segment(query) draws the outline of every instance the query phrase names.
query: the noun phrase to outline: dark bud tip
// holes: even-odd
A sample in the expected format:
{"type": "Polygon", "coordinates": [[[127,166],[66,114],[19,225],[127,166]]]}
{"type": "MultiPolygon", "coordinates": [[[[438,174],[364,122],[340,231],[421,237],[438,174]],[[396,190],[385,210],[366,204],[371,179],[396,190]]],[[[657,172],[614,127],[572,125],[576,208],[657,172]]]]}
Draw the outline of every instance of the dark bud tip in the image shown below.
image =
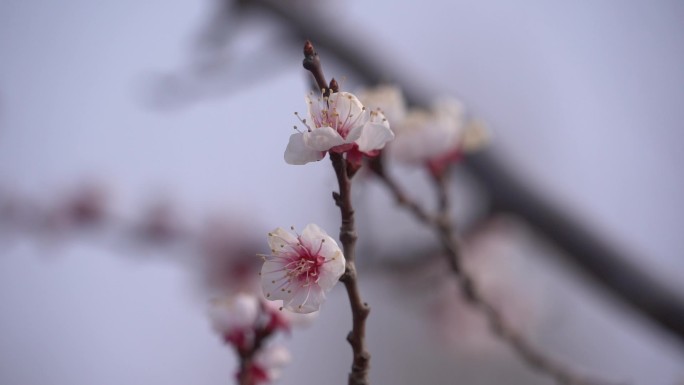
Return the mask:
{"type": "Polygon", "coordinates": [[[337,81],[334,78],[330,81],[329,88],[333,93],[335,93],[339,92],[339,85],[337,81]]]}
{"type": "Polygon", "coordinates": [[[303,52],[305,56],[313,56],[315,52],[314,49],[313,44],[308,40],[305,41],[303,52]]]}

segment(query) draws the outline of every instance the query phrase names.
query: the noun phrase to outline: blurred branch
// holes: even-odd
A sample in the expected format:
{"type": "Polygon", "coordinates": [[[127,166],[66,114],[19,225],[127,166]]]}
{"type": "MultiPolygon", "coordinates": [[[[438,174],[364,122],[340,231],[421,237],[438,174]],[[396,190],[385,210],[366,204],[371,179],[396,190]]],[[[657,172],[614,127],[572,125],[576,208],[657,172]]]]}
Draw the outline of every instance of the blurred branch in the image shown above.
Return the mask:
{"type": "Polygon", "coordinates": [[[450,217],[451,200],[447,188],[447,178],[444,174],[432,175],[436,187],[439,215],[431,216],[406,195],[398,183],[385,172],[383,165],[382,157],[371,160],[370,167],[378,178],[388,189],[399,205],[412,212],[415,217],[427,227],[432,228],[442,244],[449,267],[459,286],[463,298],[485,316],[491,328],[492,332],[516,352],[529,367],[550,376],[560,384],[569,385],[586,385],[603,383],[596,380],[585,378],[559,362],[543,353],[534,346],[505,320],[502,313],[487,300],[469,272],[464,267],[460,244],[456,237],[454,225],[450,217]]]}
{"type": "MultiPolygon", "coordinates": [[[[566,253],[553,253],[565,258],[593,279],[602,287],[665,330],[669,331],[678,338],[680,343],[684,343],[684,300],[670,288],[646,274],[630,261],[636,260],[601,238],[585,225],[562,211],[556,203],[529,188],[525,182],[517,177],[491,151],[485,151],[465,159],[464,165],[484,187],[490,196],[492,210],[513,212],[526,219],[535,229],[549,238],[566,253]]],[[[417,105],[427,105],[427,101],[419,95],[429,95],[429,93],[420,92],[401,82],[405,77],[395,75],[385,62],[374,58],[357,43],[345,40],[343,31],[335,31],[334,25],[323,23],[309,9],[305,11],[281,1],[269,0],[236,0],[241,9],[256,8],[267,12],[288,26],[294,44],[299,45],[303,39],[313,39],[317,46],[326,50],[353,71],[367,84],[377,84],[388,78],[395,79],[404,91],[410,104],[417,105]]]]}

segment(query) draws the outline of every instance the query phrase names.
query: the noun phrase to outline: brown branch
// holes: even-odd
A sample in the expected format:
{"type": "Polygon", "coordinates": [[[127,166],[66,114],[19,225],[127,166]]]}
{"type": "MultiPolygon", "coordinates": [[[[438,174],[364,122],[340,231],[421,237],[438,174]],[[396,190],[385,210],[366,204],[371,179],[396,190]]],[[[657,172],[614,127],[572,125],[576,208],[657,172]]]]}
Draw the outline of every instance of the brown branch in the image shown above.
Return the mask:
{"type": "MultiPolygon", "coordinates": [[[[353,352],[353,360],[352,367],[348,380],[348,385],[369,385],[368,377],[370,354],[367,350],[365,340],[365,328],[370,309],[367,303],[363,302],[357,283],[357,274],[355,264],[355,248],[357,237],[355,227],[354,212],[351,200],[351,179],[354,173],[347,170],[347,163],[342,154],[330,151],[329,155],[338,180],[339,192],[333,192],[333,198],[341,213],[340,240],[342,244],[346,262],[345,271],[340,280],[345,286],[349,298],[352,314],[352,329],[347,337],[353,352]]],[[[329,86],[324,77],[320,60],[311,42],[307,40],[304,47],[304,56],[303,67],[312,73],[317,85],[324,95],[328,95],[332,91],[337,92],[338,84],[333,78],[329,86]]]]}
{"type": "Polygon", "coordinates": [[[354,212],[351,201],[351,179],[347,174],[346,161],[341,154],[331,152],[330,156],[338,181],[340,193],[332,192],[336,204],[340,209],[342,220],[340,231],[340,238],[346,260],[346,271],[340,279],[344,284],[347,291],[351,306],[353,322],[352,331],[348,334],[347,339],[352,347],[353,353],[353,359],[352,370],[349,376],[349,385],[365,385],[369,383],[368,378],[370,355],[366,348],[365,337],[366,320],[370,311],[369,306],[361,298],[357,283],[357,275],[355,265],[355,246],[357,238],[354,222],[354,212]]]}
{"type": "Polygon", "coordinates": [[[427,220],[428,214],[422,211],[417,212],[413,209],[419,205],[409,199],[399,186],[382,168],[377,166],[371,168],[382,182],[394,196],[403,207],[412,212],[417,219],[434,229],[440,240],[446,253],[447,261],[451,270],[455,277],[463,296],[469,304],[480,310],[487,320],[493,333],[512,348],[524,361],[528,366],[540,372],[551,376],[557,383],[565,385],[577,385],[604,384],[604,382],[587,378],[575,373],[571,369],[540,351],[528,341],[516,330],[508,324],[500,311],[489,303],[477,286],[474,280],[462,265],[462,257],[458,240],[455,235],[454,226],[450,218],[450,200],[447,187],[447,179],[445,175],[434,176],[438,203],[439,213],[435,220],[427,220]]]}

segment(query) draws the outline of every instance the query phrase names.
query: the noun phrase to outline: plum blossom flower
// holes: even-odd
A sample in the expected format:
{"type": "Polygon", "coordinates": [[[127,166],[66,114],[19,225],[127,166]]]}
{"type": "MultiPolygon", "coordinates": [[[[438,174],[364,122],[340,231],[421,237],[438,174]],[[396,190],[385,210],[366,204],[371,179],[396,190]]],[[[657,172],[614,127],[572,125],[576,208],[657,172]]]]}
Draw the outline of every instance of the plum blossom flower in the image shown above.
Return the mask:
{"type": "Polygon", "coordinates": [[[212,300],[209,310],[209,316],[213,329],[223,337],[225,341],[238,347],[242,347],[246,344],[258,318],[260,313],[260,306],[259,299],[253,295],[240,293],[230,297],[212,300]]]}
{"type": "Polygon", "coordinates": [[[300,119],[306,127],[306,131],[291,135],[284,156],[286,162],[290,164],[299,165],[321,160],[327,151],[333,151],[339,153],[345,152],[355,149],[362,153],[370,153],[384,148],[385,144],[395,137],[389,127],[389,123],[381,111],[368,111],[355,95],[347,92],[337,92],[327,96],[320,96],[316,98],[312,95],[307,95],[305,100],[308,106],[308,119],[300,119]]]}
{"type": "Polygon", "coordinates": [[[261,271],[261,281],[264,294],[268,300],[283,300],[283,308],[298,313],[310,313],[318,310],[325,298],[325,294],[335,285],[345,270],[345,258],[337,243],[326,233],[315,224],[308,224],[300,235],[290,233],[279,227],[268,234],[268,240],[272,255],[263,255],[265,262],[261,271]]]}
{"type": "Polygon", "coordinates": [[[379,110],[383,112],[385,116],[392,125],[399,123],[403,120],[406,114],[406,102],[400,88],[393,85],[386,84],[370,88],[363,89],[358,92],[358,97],[364,105],[372,110],[379,110]]]}
{"type": "Polygon", "coordinates": [[[444,99],[437,102],[430,111],[421,109],[412,109],[401,123],[395,126],[397,137],[393,143],[391,152],[398,160],[408,163],[422,163],[445,154],[457,147],[460,142],[465,126],[464,111],[461,103],[453,99],[444,99]]]}
{"type": "Polygon", "coordinates": [[[408,112],[403,120],[393,126],[397,136],[390,149],[391,155],[398,160],[405,163],[427,165],[433,173],[440,174],[449,163],[459,160],[464,153],[477,150],[486,143],[488,136],[485,126],[478,122],[470,122],[466,120],[464,107],[458,100],[451,98],[444,98],[435,102],[430,110],[418,109],[413,109],[408,112]]]}
{"type": "Polygon", "coordinates": [[[289,352],[285,347],[278,345],[272,345],[259,350],[250,368],[254,384],[269,383],[279,379],[282,373],[283,367],[287,365],[291,360],[291,356],[289,352]]]}

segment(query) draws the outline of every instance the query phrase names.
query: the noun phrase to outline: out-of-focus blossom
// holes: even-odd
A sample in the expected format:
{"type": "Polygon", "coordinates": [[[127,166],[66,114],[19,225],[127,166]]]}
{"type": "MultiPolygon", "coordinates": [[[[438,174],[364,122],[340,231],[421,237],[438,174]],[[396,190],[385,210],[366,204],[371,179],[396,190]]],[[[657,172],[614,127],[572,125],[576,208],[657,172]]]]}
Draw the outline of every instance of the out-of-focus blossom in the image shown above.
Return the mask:
{"type": "Polygon", "coordinates": [[[491,139],[491,133],[487,127],[482,121],[475,120],[468,123],[465,130],[462,143],[462,148],[464,153],[469,153],[477,151],[486,146],[491,139]]]}
{"type": "Polygon", "coordinates": [[[251,237],[245,229],[244,223],[240,224],[224,219],[215,219],[208,221],[200,236],[200,242],[201,254],[196,261],[202,285],[214,296],[229,296],[235,293],[242,292],[259,293],[259,282],[258,273],[261,266],[258,259],[254,257],[259,249],[258,242],[251,237]]]}
{"type": "Polygon", "coordinates": [[[306,101],[308,105],[308,118],[300,120],[306,125],[306,131],[291,135],[284,157],[286,162],[290,164],[299,165],[321,160],[327,151],[333,151],[339,153],[345,152],[355,149],[362,153],[372,155],[374,151],[384,148],[385,144],[393,139],[394,135],[390,129],[388,121],[380,111],[368,111],[353,94],[345,92],[336,92],[327,97],[323,96],[315,97],[311,95],[306,95],[306,101]]]}
{"type": "Polygon", "coordinates": [[[291,361],[291,356],[289,352],[285,347],[278,345],[271,345],[259,351],[252,364],[252,369],[254,384],[259,384],[272,382],[280,378],[284,367],[291,361]]]}
{"type": "Polygon", "coordinates": [[[393,126],[397,135],[396,139],[391,146],[391,154],[400,161],[413,164],[425,164],[431,161],[448,155],[459,150],[465,128],[464,110],[462,104],[454,99],[442,99],[435,103],[431,110],[416,109],[409,111],[405,119],[401,122],[393,126]]]}
{"type": "Polygon", "coordinates": [[[259,315],[260,309],[259,299],[253,295],[244,293],[240,293],[230,297],[226,297],[213,300],[209,309],[209,318],[215,331],[220,334],[226,336],[236,333],[243,333],[247,330],[253,329],[259,315]]]}
{"type": "Polygon", "coordinates": [[[70,230],[77,229],[86,229],[103,224],[108,219],[108,192],[103,185],[95,183],[88,183],[71,193],[62,201],[46,216],[44,226],[46,231],[50,231],[54,234],[64,233],[70,230]]]}
{"type": "Polygon", "coordinates": [[[156,202],[148,208],[136,229],[141,240],[156,244],[161,244],[168,243],[183,236],[186,230],[179,218],[174,206],[166,202],[156,202]]]}
{"type": "Polygon", "coordinates": [[[315,224],[309,224],[304,229],[301,235],[294,235],[280,228],[274,230],[267,236],[272,255],[263,255],[265,262],[261,271],[261,281],[264,294],[268,300],[282,300],[285,309],[298,313],[310,313],[318,310],[325,298],[325,293],[335,285],[345,270],[345,259],[341,250],[335,241],[315,224]]]}
{"type": "Polygon", "coordinates": [[[464,153],[479,150],[489,139],[488,133],[483,123],[467,121],[462,103],[452,98],[443,98],[435,102],[430,110],[420,109],[411,109],[405,116],[403,120],[393,123],[392,127],[398,137],[391,143],[390,155],[401,162],[426,166],[435,174],[441,174],[448,165],[461,159],[464,153]]]}
{"type": "Polygon", "coordinates": [[[406,112],[406,103],[402,92],[400,88],[396,86],[387,84],[371,88],[364,89],[358,92],[358,96],[364,106],[372,110],[378,110],[382,111],[392,127],[396,124],[400,123],[405,118],[406,112]]]}

